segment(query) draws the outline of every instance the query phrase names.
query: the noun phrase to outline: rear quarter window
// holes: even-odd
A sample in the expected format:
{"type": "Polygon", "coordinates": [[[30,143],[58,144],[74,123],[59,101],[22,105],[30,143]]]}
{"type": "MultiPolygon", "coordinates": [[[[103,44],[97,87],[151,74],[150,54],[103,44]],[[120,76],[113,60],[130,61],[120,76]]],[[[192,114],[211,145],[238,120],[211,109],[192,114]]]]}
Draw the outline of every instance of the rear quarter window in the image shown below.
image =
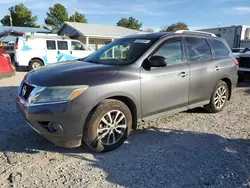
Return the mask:
{"type": "Polygon", "coordinates": [[[209,39],[210,40],[208,40],[214,52],[216,58],[228,57],[229,55],[229,49],[227,47],[222,41],[209,39]]]}

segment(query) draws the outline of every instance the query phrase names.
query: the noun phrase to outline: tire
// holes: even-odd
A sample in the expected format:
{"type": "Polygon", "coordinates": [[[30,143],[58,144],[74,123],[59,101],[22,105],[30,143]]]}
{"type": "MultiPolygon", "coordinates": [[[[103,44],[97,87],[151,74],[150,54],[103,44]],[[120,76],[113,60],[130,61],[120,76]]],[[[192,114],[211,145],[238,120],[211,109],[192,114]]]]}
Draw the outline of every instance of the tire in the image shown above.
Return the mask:
{"type": "Polygon", "coordinates": [[[31,60],[29,64],[29,70],[31,70],[42,67],[43,66],[43,62],[41,60],[35,59],[36,60],[31,60]]]}
{"type": "Polygon", "coordinates": [[[84,129],[83,134],[83,141],[92,149],[97,152],[107,152],[113,150],[122,145],[129,135],[132,128],[132,116],[131,112],[127,106],[122,102],[118,100],[108,99],[102,102],[96,107],[94,111],[90,116],[84,129]],[[111,122],[109,117],[113,120],[111,122]],[[122,119],[123,115],[125,117],[122,119]],[[110,116],[107,114],[110,113],[110,116]],[[117,121],[122,120],[119,122],[117,121]]]}
{"type": "Polygon", "coordinates": [[[210,103],[207,105],[203,107],[209,112],[213,113],[217,113],[223,110],[224,106],[225,107],[229,97],[229,89],[227,83],[221,80],[220,80],[216,87],[215,88],[213,92],[210,100],[210,103]],[[225,93],[224,94],[220,96],[222,97],[217,96],[221,93],[225,93]]]}

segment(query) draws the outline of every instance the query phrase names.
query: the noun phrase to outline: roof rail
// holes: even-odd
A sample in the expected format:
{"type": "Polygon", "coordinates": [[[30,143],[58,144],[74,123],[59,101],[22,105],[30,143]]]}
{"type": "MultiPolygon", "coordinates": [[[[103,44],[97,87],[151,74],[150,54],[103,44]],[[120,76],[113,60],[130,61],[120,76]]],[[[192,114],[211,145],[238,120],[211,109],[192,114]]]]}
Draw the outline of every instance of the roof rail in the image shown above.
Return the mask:
{"type": "Polygon", "coordinates": [[[30,38],[35,38],[50,39],[70,39],[69,36],[63,35],[61,36],[56,34],[48,33],[25,33],[25,35],[23,36],[30,38]]]}
{"type": "Polygon", "coordinates": [[[29,36],[27,35],[34,36],[58,36],[58,34],[48,33],[40,33],[30,32],[26,32],[25,35],[29,36]]]}
{"type": "Polygon", "coordinates": [[[216,37],[216,35],[212,33],[200,31],[186,30],[179,30],[174,33],[190,33],[191,34],[193,33],[196,34],[194,33],[207,35],[214,37],[216,37]]]}

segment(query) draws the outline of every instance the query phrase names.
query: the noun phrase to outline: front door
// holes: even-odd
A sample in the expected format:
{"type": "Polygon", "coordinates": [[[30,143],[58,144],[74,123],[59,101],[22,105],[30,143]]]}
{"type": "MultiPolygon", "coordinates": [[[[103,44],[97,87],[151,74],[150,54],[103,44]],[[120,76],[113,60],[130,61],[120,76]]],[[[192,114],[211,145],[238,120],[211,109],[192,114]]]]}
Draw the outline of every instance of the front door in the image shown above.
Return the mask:
{"type": "Polygon", "coordinates": [[[46,53],[42,58],[46,65],[47,64],[56,63],[57,61],[57,57],[58,53],[57,55],[56,41],[54,40],[46,40],[46,53]]]}
{"type": "Polygon", "coordinates": [[[83,44],[77,41],[71,41],[71,49],[70,54],[77,59],[79,58],[83,58],[87,56],[91,53],[91,51],[85,48],[83,44]]]}
{"type": "Polygon", "coordinates": [[[152,56],[163,56],[167,58],[168,62],[167,67],[157,67],[146,70],[141,66],[141,105],[142,117],[147,117],[159,113],[166,111],[171,110],[178,108],[183,108],[187,107],[188,102],[189,82],[189,69],[187,64],[183,62],[183,43],[182,38],[174,38],[166,41],[154,52],[152,56]]]}

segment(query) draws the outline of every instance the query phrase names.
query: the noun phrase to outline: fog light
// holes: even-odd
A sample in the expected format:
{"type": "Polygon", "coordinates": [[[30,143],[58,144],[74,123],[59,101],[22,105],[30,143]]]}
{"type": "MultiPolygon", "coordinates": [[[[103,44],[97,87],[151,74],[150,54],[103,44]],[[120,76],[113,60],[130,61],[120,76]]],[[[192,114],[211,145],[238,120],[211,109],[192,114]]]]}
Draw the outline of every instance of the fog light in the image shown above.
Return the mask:
{"type": "Polygon", "coordinates": [[[48,129],[51,133],[55,133],[58,132],[61,126],[61,125],[57,123],[52,123],[51,121],[48,125],[48,129]]]}

